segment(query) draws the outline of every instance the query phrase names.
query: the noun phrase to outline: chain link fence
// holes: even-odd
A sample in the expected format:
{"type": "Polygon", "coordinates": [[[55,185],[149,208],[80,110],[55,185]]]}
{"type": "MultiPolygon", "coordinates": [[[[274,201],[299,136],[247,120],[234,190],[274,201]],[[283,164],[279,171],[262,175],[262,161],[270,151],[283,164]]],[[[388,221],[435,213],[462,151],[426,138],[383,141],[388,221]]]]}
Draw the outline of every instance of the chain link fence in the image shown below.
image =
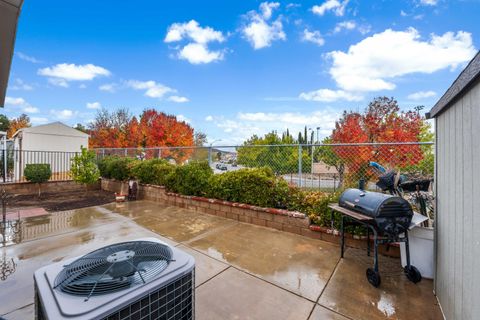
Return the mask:
{"type": "Polygon", "coordinates": [[[196,160],[204,160],[209,162],[215,173],[220,174],[224,172],[245,168],[268,167],[277,175],[282,177],[291,184],[301,188],[331,192],[335,191],[340,188],[358,186],[358,182],[362,179],[367,189],[376,190],[375,182],[380,174],[393,170],[411,178],[433,179],[434,171],[434,144],[430,142],[416,142],[414,143],[374,143],[352,144],[315,144],[293,145],[253,145],[231,146],[193,147],[124,148],[103,148],[95,149],[98,159],[108,156],[132,157],[140,160],[157,158],[161,158],[176,164],[181,164],[196,160]]]}

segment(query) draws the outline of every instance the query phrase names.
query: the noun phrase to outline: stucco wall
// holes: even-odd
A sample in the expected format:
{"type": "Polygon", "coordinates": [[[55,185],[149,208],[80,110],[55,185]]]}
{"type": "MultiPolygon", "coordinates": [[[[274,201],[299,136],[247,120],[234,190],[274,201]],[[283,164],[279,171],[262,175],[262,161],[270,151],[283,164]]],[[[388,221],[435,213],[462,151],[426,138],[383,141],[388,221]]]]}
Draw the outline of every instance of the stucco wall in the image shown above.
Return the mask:
{"type": "Polygon", "coordinates": [[[480,115],[480,84],[478,83],[453,105],[436,117],[436,178],[437,209],[436,226],[436,271],[435,290],[445,315],[447,319],[480,319],[480,273],[478,272],[480,264],[480,115]]]}

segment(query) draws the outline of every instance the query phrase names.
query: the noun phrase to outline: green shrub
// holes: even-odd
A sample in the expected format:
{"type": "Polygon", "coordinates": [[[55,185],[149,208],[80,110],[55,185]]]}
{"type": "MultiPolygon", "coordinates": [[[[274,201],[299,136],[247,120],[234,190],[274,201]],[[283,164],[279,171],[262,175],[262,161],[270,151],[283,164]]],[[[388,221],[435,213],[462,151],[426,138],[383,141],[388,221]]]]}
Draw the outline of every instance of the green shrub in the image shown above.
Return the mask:
{"type": "MultiPolygon", "coordinates": [[[[302,191],[297,188],[291,188],[290,193],[288,209],[301,212],[306,214],[309,216],[312,223],[318,225],[330,228],[331,226],[331,210],[327,206],[332,203],[338,203],[341,192],[332,193],[328,193],[316,191],[302,191]]],[[[365,227],[349,225],[345,227],[346,232],[358,235],[365,235],[365,227]]],[[[340,231],[341,217],[339,213],[334,213],[334,228],[340,231]]]]}
{"type": "Polygon", "coordinates": [[[75,182],[83,184],[87,187],[88,185],[93,184],[97,182],[100,176],[99,170],[95,162],[95,155],[94,151],[90,151],[83,147],[81,149],[81,153],[77,155],[71,159],[71,166],[70,173],[72,177],[75,182]]]}
{"type": "Polygon", "coordinates": [[[98,162],[98,166],[100,171],[101,176],[105,178],[109,178],[121,181],[125,181],[133,177],[132,169],[135,165],[138,160],[132,158],[115,156],[107,156],[98,162]]]}
{"type": "Polygon", "coordinates": [[[281,178],[277,178],[269,168],[246,168],[238,170],[226,172],[222,174],[215,175],[210,178],[210,188],[208,194],[209,197],[221,199],[234,202],[240,202],[265,207],[286,208],[289,197],[289,188],[287,182],[281,178]]]}
{"type": "Polygon", "coordinates": [[[132,169],[133,174],[141,183],[159,185],[165,185],[165,180],[167,175],[171,173],[176,167],[163,159],[152,159],[138,162],[134,165],[132,169]]]}
{"type": "Polygon", "coordinates": [[[50,178],[52,174],[51,169],[49,164],[26,164],[24,171],[24,175],[27,181],[33,182],[38,184],[38,197],[42,196],[41,195],[41,183],[47,182],[50,178]]]}
{"type": "Polygon", "coordinates": [[[207,161],[201,161],[199,162],[195,161],[181,166],[176,166],[166,177],[165,182],[165,186],[168,191],[179,193],[185,195],[205,196],[209,188],[209,178],[214,174],[207,161]]]}

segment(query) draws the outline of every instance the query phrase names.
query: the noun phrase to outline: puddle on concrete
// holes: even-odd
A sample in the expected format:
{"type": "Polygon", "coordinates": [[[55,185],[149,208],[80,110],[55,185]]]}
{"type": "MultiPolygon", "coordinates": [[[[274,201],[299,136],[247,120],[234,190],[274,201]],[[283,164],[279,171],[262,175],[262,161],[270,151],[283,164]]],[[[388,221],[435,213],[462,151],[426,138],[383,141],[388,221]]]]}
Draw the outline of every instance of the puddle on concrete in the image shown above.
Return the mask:
{"type": "Polygon", "coordinates": [[[391,295],[384,293],[380,294],[380,299],[377,304],[377,309],[383,313],[386,317],[392,317],[395,313],[395,305],[393,301],[393,297],[391,295]]]}
{"type": "Polygon", "coordinates": [[[0,225],[0,246],[7,246],[24,242],[50,235],[66,232],[91,226],[96,226],[113,220],[110,214],[102,211],[95,207],[91,207],[42,215],[23,218],[7,221],[6,226],[0,225]]]}

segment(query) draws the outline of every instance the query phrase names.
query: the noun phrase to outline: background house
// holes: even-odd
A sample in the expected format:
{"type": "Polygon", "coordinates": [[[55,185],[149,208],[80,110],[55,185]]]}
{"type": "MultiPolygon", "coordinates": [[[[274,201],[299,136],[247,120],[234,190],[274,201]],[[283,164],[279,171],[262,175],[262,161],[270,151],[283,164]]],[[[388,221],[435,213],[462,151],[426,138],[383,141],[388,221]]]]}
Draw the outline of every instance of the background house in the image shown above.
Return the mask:
{"type": "Polygon", "coordinates": [[[64,176],[65,180],[70,169],[70,159],[74,156],[76,152],[80,152],[82,146],[88,147],[88,134],[82,132],[60,122],[53,123],[20,129],[13,136],[13,144],[14,180],[21,180],[23,176],[23,171],[26,164],[39,163],[46,163],[50,164],[52,171],[52,177],[58,178],[64,176]]]}
{"type": "Polygon", "coordinates": [[[436,237],[436,274],[434,287],[446,319],[480,319],[480,275],[479,271],[480,261],[480,118],[480,52],[474,58],[431,110],[429,117],[435,118],[436,136],[436,237]]]}

